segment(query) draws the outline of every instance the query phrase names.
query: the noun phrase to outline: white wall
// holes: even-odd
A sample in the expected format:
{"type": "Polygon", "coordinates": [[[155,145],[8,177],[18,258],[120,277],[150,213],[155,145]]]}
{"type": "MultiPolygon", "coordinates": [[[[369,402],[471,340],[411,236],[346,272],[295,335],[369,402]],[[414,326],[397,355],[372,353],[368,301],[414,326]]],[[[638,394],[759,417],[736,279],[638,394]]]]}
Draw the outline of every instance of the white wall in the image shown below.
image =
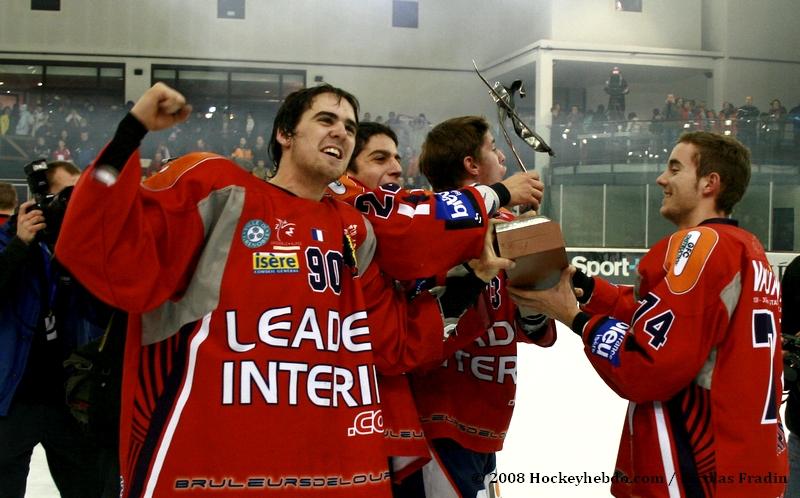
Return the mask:
{"type": "Polygon", "coordinates": [[[754,2],[746,0],[703,0],[704,49],[724,52],[725,57],[721,62],[724,80],[720,85],[723,100],[728,100],[740,105],[744,103],[744,97],[750,95],[754,97],[755,105],[765,111],[773,98],[779,98],[788,109],[800,103],[800,87],[796,84],[800,79],[800,36],[797,27],[800,16],[800,4],[795,0],[772,0],[764,2],[754,2]]]}
{"type": "Polygon", "coordinates": [[[135,100],[150,84],[150,64],[167,64],[285,68],[306,70],[309,85],[315,75],[323,75],[326,81],[354,92],[360,99],[365,110],[386,116],[389,110],[406,113],[424,112],[433,123],[457,114],[482,113],[488,99],[470,68],[473,57],[481,64],[507,53],[510,48],[534,42],[537,30],[549,27],[546,4],[519,0],[501,0],[496,2],[428,0],[419,3],[419,29],[391,28],[392,0],[295,0],[247,1],[245,20],[216,19],[216,0],[88,0],[62,3],[61,12],[30,11],[30,0],[4,0],[3,14],[0,18],[0,45],[4,51],[23,53],[8,57],[25,59],[42,57],[51,60],[102,60],[126,63],[126,100],[135,100]],[[132,69],[143,68],[144,74],[136,77],[132,69]]]}
{"type": "MultiPolygon", "coordinates": [[[[741,103],[745,95],[753,95],[761,109],[776,96],[789,108],[800,101],[800,65],[785,62],[775,65],[740,58],[767,57],[798,60],[800,52],[797,0],[772,0],[763,3],[744,0],[695,0],[645,1],[642,13],[615,12],[612,0],[459,0],[426,0],[419,2],[419,29],[391,28],[391,0],[295,0],[247,1],[247,20],[216,19],[216,0],[87,0],[63,3],[61,12],[31,11],[29,0],[4,0],[0,26],[0,46],[5,53],[22,52],[24,57],[59,58],[53,54],[66,53],[69,60],[90,59],[85,54],[109,55],[128,64],[126,99],[136,98],[149,84],[149,63],[169,61],[152,57],[173,57],[181,63],[220,65],[231,63],[252,67],[274,67],[307,69],[311,81],[314,74],[336,75],[342,85],[359,93],[367,108],[383,106],[410,112],[412,107],[426,107],[439,117],[467,111],[460,105],[474,96],[451,91],[436,92],[437,87],[459,90],[471,76],[448,70],[468,71],[473,57],[483,66],[540,39],[623,46],[648,46],[679,49],[730,49],[721,65],[713,106],[717,108],[723,99],[741,103]],[[145,76],[132,75],[132,67],[144,67],[145,76]],[[386,80],[400,90],[384,92],[386,80]],[[451,113],[446,110],[449,101],[457,106],[451,113]]],[[[653,108],[642,90],[629,95],[629,107],[639,112],[653,108]]],[[[608,100],[591,87],[588,101],[594,105],[608,100]]],[[[700,95],[693,86],[681,94],[700,95]]],[[[649,93],[664,94],[663,87],[649,93]]],[[[663,86],[683,84],[672,81],[663,86]]]]}
{"type": "Polygon", "coordinates": [[[695,50],[701,50],[701,30],[702,4],[696,0],[643,1],[643,12],[617,12],[614,8],[614,0],[552,0],[553,39],[562,41],[585,42],[604,44],[643,46],[695,50]]]}
{"type": "Polygon", "coordinates": [[[217,19],[217,0],[88,0],[63,2],[60,12],[30,11],[30,0],[4,0],[0,28],[3,50],[184,57],[330,64],[335,63],[401,67],[469,68],[471,59],[485,60],[505,54],[512,48],[529,44],[542,37],[530,29],[537,9],[534,3],[520,0],[503,0],[499,2],[430,0],[419,2],[419,29],[392,28],[392,2],[388,0],[253,0],[246,2],[246,20],[217,19]]]}
{"type": "Polygon", "coordinates": [[[800,13],[800,3],[796,0],[772,0],[756,2],[749,0],[728,0],[727,5],[728,12],[727,21],[727,45],[729,56],[738,57],[764,58],[778,60],[790,60],[800,62],[800,38],[798,34],[798,13],[800,13]]]}
{"type": "Polygon", "coordinates": [[[463,114],[480,114],[491,101],[478,78],[471,72],[452,72],[398,69],[352,68],[353,67],[317,66],[308,75],[323,74],[326,82],[351,90],[359,99],[363,111],[370,112],[373,118],[381,114],[385,119],[389,111],[415,115],[423,111],[429,120],[434,124],[453,116],[463,114]]]}
{"type": "Polygon", "coordinates": [[[727,32],[728,0],[702,0],[702,50],[717,51],[722,52],[726,50],[727,32]]]}

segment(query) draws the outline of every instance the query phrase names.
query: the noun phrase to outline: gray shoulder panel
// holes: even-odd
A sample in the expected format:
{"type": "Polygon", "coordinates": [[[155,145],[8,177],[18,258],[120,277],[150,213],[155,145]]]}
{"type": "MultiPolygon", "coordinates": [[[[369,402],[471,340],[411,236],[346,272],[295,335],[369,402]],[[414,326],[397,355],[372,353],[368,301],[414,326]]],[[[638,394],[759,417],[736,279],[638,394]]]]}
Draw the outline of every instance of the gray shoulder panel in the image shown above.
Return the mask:
{"type": "Polygon", "coordinates": [[[363,274],[365,269],[371,264],[376,250],[377,242],[373,227],[367,218],[363,217],[367,232],[363,243],[357,248],[356,253],[357,262],[359,275],[363,274]]]}
{"type": "Polygon", "coordinates": [[[146,345],[161,341],[175,334],[182,326],[200,319],[218,307],[221,283],[235,229],[243,209],[245,197],[245,188],[240,186],[229,186],[213,192],[206,198],[200,201],[197,206],[204,225],[206,242],[201,253],[194,273],[184,294],[179,301],[167,301],[158,308],[142,315],[142,343],[146,345]]]}
{"type": "Polygon", "coordinates": [[[726,287],[720,292],[720,297],[726,308],[728,315],[728,320],[732,317],[741,295],[742,284],[741,281],[741,272],[737,272],[736,274],[726,287]]]}

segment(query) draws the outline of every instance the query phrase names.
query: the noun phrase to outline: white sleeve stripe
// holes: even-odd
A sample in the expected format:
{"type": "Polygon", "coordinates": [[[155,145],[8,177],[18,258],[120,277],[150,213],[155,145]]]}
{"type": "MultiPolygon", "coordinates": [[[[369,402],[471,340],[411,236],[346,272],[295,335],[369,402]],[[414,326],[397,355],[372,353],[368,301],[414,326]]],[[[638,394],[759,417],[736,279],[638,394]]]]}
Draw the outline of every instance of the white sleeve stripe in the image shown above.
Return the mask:
{"type": "Polygon", "coordinates": [[[491,187],[484,185],[475,185],[475,187],[480,193],[484,202],[486,210],[489,216],[493,216],[495,212],[499,209],[500,205],[499,204],[500,200],[498,194],[491,187]]]}
{"type": "Polygon", "coordinates": [[[415,207],[407,204],[399,204],[397,210],[397,214],[412,218],[416,215],[430,215],[430,206],[427,204],[420,204],[415,207]]]}

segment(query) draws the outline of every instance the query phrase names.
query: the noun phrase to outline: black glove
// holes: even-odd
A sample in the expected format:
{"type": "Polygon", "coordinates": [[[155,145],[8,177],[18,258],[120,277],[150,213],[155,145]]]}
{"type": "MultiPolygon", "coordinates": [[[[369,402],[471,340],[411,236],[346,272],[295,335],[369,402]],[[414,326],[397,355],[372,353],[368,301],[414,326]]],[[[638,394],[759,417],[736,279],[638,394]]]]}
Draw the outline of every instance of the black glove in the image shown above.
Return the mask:
{"type": "Polygon", "coordinates": [[[583,296],[577,299],[580,304],[586,304],[591,297],[594,287],[594,278],[586,275],[582,270],[578,269],[572,276],[572,284],[574,288],[583,290],[583,296]]]}

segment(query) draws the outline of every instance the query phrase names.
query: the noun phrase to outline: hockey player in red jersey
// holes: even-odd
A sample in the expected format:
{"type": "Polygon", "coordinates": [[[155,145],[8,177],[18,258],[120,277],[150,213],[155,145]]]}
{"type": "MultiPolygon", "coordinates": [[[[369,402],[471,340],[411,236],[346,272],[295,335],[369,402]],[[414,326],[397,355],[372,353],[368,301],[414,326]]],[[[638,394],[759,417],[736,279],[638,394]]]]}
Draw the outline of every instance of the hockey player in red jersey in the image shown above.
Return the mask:
{"type": "MultiPolygon", "coordinates": [[[[327,85],[299,91],[287,97],[276,118],[271,149],[279,171],[267,184],[217,155],[201,153],[179,158],[141,186],[138,146],[147,131],[164,129],[185,119],[191,111],[181,95],[163,84],[157,84],[142,96],[122,122],[110,144],[82,177],[73,195],[56,251],[62,263],[101,298],[131,312],[123,383],[120,451],[124,497],[178,496],[188,491],[221,492],[228,496],[386,497],[390,492],[376,372],[396,373],[428,351],[410,351],[406,344],[405,309],[371,303],[387,294],[378,265],[396,278],[413,279],[478,255],[483,248],[487,212],[481,191],[467,188],[449,197],[449,204],[436,197],[420,203],[417,212],[394,223],[397,211],[389,208],[380,227],[374,226],[352,207],[322,196],[327,184],[343,173],[353,148],[358,103],[351,94],[327,85]],[[437,234],[434,243],[420,244],[407,234],[410,223],[423,232],[437,234]],[[403,266],[404,258],[423,258],[431,251],[439,251],[439,261],[422,260],[403,266]],[[401,244],[396,252],[375,249],[386,240],[401,244]],[[452,240],[455,249],[444,254],[438,240],[452,240]]],[[[442,349],[441,332],[421,346],[442,349]]],[[[430,320],[442,322],[440,309],[427,306],[430,320]]]]}
{"type": "MultiPolygon", "coordinates": [[[[505,273],[496,273],[484,279],[473,277],[468,285],[480,293],[476,303],[450,325],[453,338],[445,344],[445,356],[411,376],[412,388],[425,435],[431,445],[434,459],[419,472],[408,478],[400,497],[473,497],[484,490],[484,478],[495,469],[495,453],[501,449],[511,418],[516,387],[516,354],[518,342],[534,343],[546,347],[554,343],[556,336],[552,321],[530,309],[518,309],[505,292],[505,273]],[[464,393],[468,393],[472,402],[464,403],[464,393]]],[[[491,185],[502,180],[506,172],[504,154],[496,148],[487,120],[475,115],[449,119],[433,128],[426,139],[420,159],[421,169],[437,192],[444,192],[476,183],[491,185]]],[[[457,275],[470,272],[466,265],[449,272],[445,288],[465,285],[457,281],[457,275]]],[[[514,219],[511,212],[502,210],[495,216],[502,220],[514,219]]],[[[524,173],[522,177],[539,178],[535,173],[524,173]]]]}
{"type": "MultiPolygon", "coordinates": [[[[399,203],[417,202],[427,196],[432,197],[434,193],[420,190],[404,191],[395,188],[401,181],[401,169],[397,136],[391,128],[379,123],[361,122],[357,131],[354,150],[345,175],[329,186],[329,195],[362,208],[372,205],[355,201],[366,197],[377,200],[393,194],[399,203]]],[[[384,431],[388,454],[392,456],[393,485],[398,486],[406,476],[430,460],[430,453],[411,393],[406,375],[379,376],[378,381],[381,389],[384,421],[384,431]]],[[[489,261],[473,261],[469,263],[475,271],[451,279],[451,284],[443,290],[438,299],[445,317],[455,321],[473,303],[489,281],[496,276],[500,268],[489,261]]],[[[523,203],[537,206],[543,194],[537,172],[518,174],[503,182],[498,182],[490,186],[496,192],[502,203],[523,203]]],[[[409,328],[416,328],[418,335],[427,335],[435,325],[418,319],[420,309],[429,305],[427,301],[417,296],[407,304],[409,328]]],[[[420,363],[439,362],[442,358],[442,352],[425,358],[418,354],[415,359],[420,363]]],[[[396,298],[405,301],[404,293],[398,288],[396,298]]],[[[400,495],[403,489],[397,489],[395,495],[400,495]]]]}
{"type": "Polygon", "coordinates": [[[636,288],[612,285],[601,279],[575,274],[575,295],[570,287],[570,268],[555,288],[539,292],[511,290],[520,305],[532,305],[569,326],[582,337],[587,357],[605,382],[622,397],[629,400],[611,492],[618,497],[782,497],[787,475],[786,442],[778,410],[782,385],[781,343],[777,335],[780,319],[780,287],[759,241],[729,217],[735,204],[742,198],[750,178],[750,152],[734,138],[703,132],[684,133],[671,153],[666,170],[656,179],[664,194],[660,213],[677,226],[678,231],[655,244],[642,259],[637,270],[641,280],[636,288]],[[577,294],[584,303],[581,311],[574,300],[577,294]]]}

